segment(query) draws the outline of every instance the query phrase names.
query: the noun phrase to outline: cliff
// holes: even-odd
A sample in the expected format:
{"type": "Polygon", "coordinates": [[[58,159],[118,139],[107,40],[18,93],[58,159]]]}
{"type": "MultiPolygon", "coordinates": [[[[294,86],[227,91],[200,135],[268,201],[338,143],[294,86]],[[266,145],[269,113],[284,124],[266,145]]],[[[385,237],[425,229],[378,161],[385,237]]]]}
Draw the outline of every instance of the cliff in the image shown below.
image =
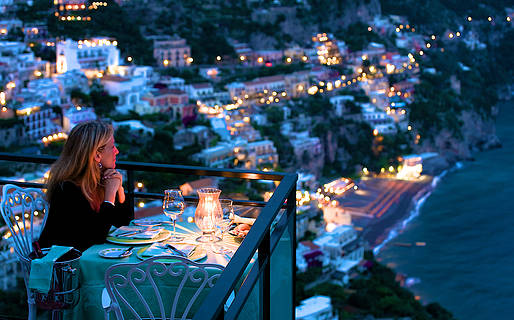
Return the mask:
{"type": "Polygon", "coordinates": [[[496,135],[495,122],[495,118],[485,118],[475,112],[470,110],[465,110],[458,117],[461,122],[460,130],[456,133],[448,129],[444,129],[439,132],[431,132],[433,138],[424,139],[422,144],[414,146],[414,151],[418,153],[427,152],[437,152],[443,156],[450,164],[462,160],[472,160],[474,152],[501,147],[501,143],[499,139],[496,135]]]}

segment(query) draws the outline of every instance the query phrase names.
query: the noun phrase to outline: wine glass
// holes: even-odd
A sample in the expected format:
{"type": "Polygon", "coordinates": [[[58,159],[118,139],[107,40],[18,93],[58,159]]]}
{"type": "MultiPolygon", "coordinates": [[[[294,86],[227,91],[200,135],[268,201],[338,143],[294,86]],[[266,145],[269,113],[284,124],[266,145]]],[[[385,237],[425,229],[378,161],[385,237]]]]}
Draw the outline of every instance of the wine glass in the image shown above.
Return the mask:
{"type": "Polygon", "coordinates": [[[176,220],[183,212],[185,208],[185,202],[182,195],[181,191],[177,189],[169,189],[164,191],[165,195],[163,201],[163,211],[167,217],[169,217],[173,223],[173,236],[169,240],[174,242],[183,241],[184,237],[176,235],[176,230],[175,228],[176,220]]]}
{"type": "Polygon", "coordinates": [[[234,212],[233,205],[233,201],[229,199],[220,199],[220,203],[222,210],[223,215],[222,219],[218,221],[216,226],[220,230],[221,234],[221,238],[223,238],[223,233],[225,233],[229,229],[233,222],[233,216],[234,212]]]}
{"type": "MultiPolygon", "coordinates": [[[[217,230],[216,233],[220,236],[218,236],[222,241],[224,233],[228,231],[233,222],[233,215],[234,211],[233,206],[233,201],[229,199],[220,199],[220,204],[222,209],[223,217],[216,222],[216,226],[217,230]]],[[[225,248],[222,244],[218,246],[211,246],[214,253],[224,254],[227,253],[232,253],[232,250],[225,248]]]]}

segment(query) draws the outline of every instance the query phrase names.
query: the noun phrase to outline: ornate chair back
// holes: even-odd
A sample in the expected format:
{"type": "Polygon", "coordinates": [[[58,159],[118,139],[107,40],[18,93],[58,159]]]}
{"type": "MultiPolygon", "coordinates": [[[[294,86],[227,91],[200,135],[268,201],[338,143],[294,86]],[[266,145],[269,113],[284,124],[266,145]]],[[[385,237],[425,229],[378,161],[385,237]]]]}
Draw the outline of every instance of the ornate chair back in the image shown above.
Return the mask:
{"type": "Polygon", "coordinates": [[[3,186],[3,194],[0,209],[1,214],[5,222],[9,229],[11,239],[14,245],[14,250],[22,266],[24,279],[27,290],[29,313],[28,315],[29,319],[35,319],[36,315],[36,305],[33,292],[29,290],[28,283],[30,272],[30,264],[31,260],[29,255],[33,250],[32,243],[39,238],[40,233],[46,222],[49,207],[44,195],[40,189],[32,188],[23,188],[10,184],[3,186]]]}
{"type": "Polygon", "coordinates": [[[209,289],[213,287],[225,268],[215,264],[200,264],[184,258],[175,256],[157,256],[137,263],[122,263],[111,266],[106,270],[105,277],[106,290],[110,299],[110,306],[106,307],[106,312],[114,311],[117,319],[190,319],[207,294],[209,289]]]}
{"type": "Polygon", "coordinates": [[[10,231],[14,245],[15,253],[21,258],[27,259],[32,250],[32,243],[39,238],[40,233],[46,222],[48,210],[48,204],[43,193],[40,189],[32,188],[23,188],[10,184],[3,186],[3,193],[0,210],[3,218],[10,231]],[[40,223],[34,223],[40,221],[40,223]]]}

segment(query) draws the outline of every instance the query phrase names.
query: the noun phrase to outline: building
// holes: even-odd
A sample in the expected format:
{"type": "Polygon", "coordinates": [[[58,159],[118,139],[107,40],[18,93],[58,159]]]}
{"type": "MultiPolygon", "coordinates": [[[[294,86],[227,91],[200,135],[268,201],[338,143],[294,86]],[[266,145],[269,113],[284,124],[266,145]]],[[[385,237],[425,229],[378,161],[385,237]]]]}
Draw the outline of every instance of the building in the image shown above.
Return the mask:
{"type": "Polygon", "coordinates": [[[85,93],[89,93],[89,89],[88,80],[86,76],[82,71],[78,70],[74,70],[61,73],[57,73],[52,75],[52,79],[57,85],[61,94],[61,101],[66,101],[70,96],[71,90],[77,89],[85,93]]]}
{"type": "Polygon", "coordinates": [[[317,58],[320,64],[330,65],[339,64],[342,62],[341,55],[335,39],[331,34],[324,33],[320,33],[313,36],[312,40],[317,51],[317,58]]]}
{"type": "Polygon", "coordinates": [[[341,117],[346,113],[347,109],[346,104],[347,106],[348,102],[352,102],[355,100],[354,96],[344,95],[345,96],[341,96],[337,95],[339,96],[334,96],[329,99],[330,103],[334,106],[335,112],[338,117],[341,117]]]}
{"type": "Polygon", "coordinates": [[[186,128],[178,130],[173,136],[173,145],[176,150],[180,150],[185,147],[193,145],[197,142],[199,145],[207,147],[209,140],[210,142],[210,135],[209,129],[205,126],[198,125],[191,128],[186,128]]]}
{"type": "Polygon", "coordinates": [[[382,110],[380,110],[372,104],[368,103],[362,103],[361,106],[361,117],[362,121],[367,122],[373,129],[374,133],[379,134],[387,134],[396,133],[397,130],[395,124],[394,120],[392,117],[382,110]]]}
{"type": "Polygon", "coordinates": [[[214,94],[214,90],[211,84],[209,83],[197,83],[186,86],[186,90],[188,93],[190,98],[196,100],[200,100],[205,101],[206,99],[210,99],[212,98],[214,94]]]}
{"type": "Polygon", "coordinates": [[[187,66],[192,62],[191,53],[191,48],[187,45],[186,40],[174,35],[173,37],[169,36],[156,36],[150,37],[153,41],[153,55],[157,62],[158,66],[171,67],[183,67],[187,66]]]}
{"type": "Polygon", "coordinates": [[[221,143],[213,147],[202,150],[201,152],[193,155],[193,160],[201,163],[206,166],[212,167],[223,168],[227,168],[233,166],[234,156],[234,149],[232,145],[228,143],[221,143]]]}
{"type": "Polygon", "coordinates": [[[182,120],[186,114],[184,112],[183,107],[188,104],[189,98],[187,93],[181,90],[177,89],[171,89],[166,88],[162,89],[152,89],[146,92],[140,99],[147,101],[152,108],[154,112],[170,112],[173,119],[182,120]]]}
{"type": "Polygon", "coordinates": [[[299,133],[290,133],[290,137],[291,137],[290,141],[293,147],[296,158],[301,160],[305,152],[308,153],[311,158],[315,158],[322,155],[322,146],[319,137],[310,137],[307,131],[299,133]]]}
{"type": "Polygon", "coordinates": [[[118,103],[116,107],[116,110],[122,113],[127,113],[131,110],[135,110],[136,105],[141,102],[141,98],[146,91],[145,80],[143,76],[135,77],[125,77],[113,75],[106,75],[101,78],[101,82],[107,92],[111,95],[118,97],[118,103]]]}
{"type": "Polygon", "coordinates": [[[119,60],[120,52],[117,46],[117,42],[115,39],[103,37],[95,37],[93,38],[76,41],[69,39],[62,41],[58,41],[56,45],[56,56],[57,72],[62,73],[73,70],[89,70],[102,71],[119,65],[119,60]]]}
{"type": "Polygon", "coordinates": [[[50,105],[61,105],[61,95],[58,84],[48,78],[44,78],[42,79],[38,79],[32,80],[27,83],[27,90],[32,94],[42,100],[46,103],[50,105]]]}
{"type": "Polygon", "coordinates": [[[261,166],[266,165],[275,168],[278,164],[278,154],[273,142],[270,140],[264,140],[251,142],[249,143],[240,139],[241,143],[237,143],[234,149],[234,153],[237,160],[237,164],[241,164],[247,169],[255,169],[261,166]]]}
{"type": "Polygon", "coordinates": [[[332,225],[333,229],[314,240],[313,243],[321,247],[324,253],[329,259],[328,266],[323,266],[334,270],[337,275],[337,280],[344,284],[348,283],[350,276],[350,270],[359,264],[362,260],[364,256],[364,248],[360,241],[356,231],[352,225],[342,225],[338,226],[332,225]]]}
{"type": "Polygon", "coordinates": [[[314,296],[301,301],[300,305],[296,307],[295,312],[295,320],[338,320],[338,316],[334,313],[331,302],[331,298],[326,296],[314,296]]]}
{"type": "Polygon", "coordinates": [[[249,95],[258,93],[263,92],[266,90],[271,92],[275,91],[276,92],[283,92],[286,88],[285,81],[285,77],[282,75],[277,75],[275,76],[270,76],[257,78],[252,80],[253,81],[244,82],[244,90],[243,94],[249,94],[249,95]]]}
{"type": "Polygon", "coordinates": [[[187,182],[180,186],[181,191],[184,196],[188,196],[190,195],[195,196],[197,195],[197,191],[202,188],[218,188],[218,183],[217,179],[213,178],[202,178],[204,179],[200,179],[192,181],[187,182]]]}
{"type": "Polygon", "coordinates": [[[70,132],[73,127],[82,122],[93,120],[96,120],[97,118],[93,108],[81,107],[73,107],[63,112],[63,130],[68,133],[70,132]]]}
{"type": "Polygon", "coordinates": [[[296,265],[300,272],[306,272],[309,268],[316,267],[322,267],[323,261],[322,263],[323,253],[320,247],[311,241],[303,241],[298,244],[296,251],[296,265]]]}
{"type": "MultiPolygon", "coordinates": [[[[22,28],[23,24],[24,23],[20,20],[16,19],[8,19],[4,20],[0,20],[0,37],[7,37],[9,34],[11,32],[18,28],[22,28]]],[[[14,1],[10,0],[0,0],[0,12],[5,11],[8,6],[14,1]]]]}
{"type": "Polygon", "coordinates": [[[62,129],[60,125],[61,121],[60,117],[53,108],[36,101],[29,101],[22,103],[22,105],[16,109],[17,116],[23,121],[25,132],[24,134],[28,139],[39,140],[46,136],[61,133],[62,129]]]}

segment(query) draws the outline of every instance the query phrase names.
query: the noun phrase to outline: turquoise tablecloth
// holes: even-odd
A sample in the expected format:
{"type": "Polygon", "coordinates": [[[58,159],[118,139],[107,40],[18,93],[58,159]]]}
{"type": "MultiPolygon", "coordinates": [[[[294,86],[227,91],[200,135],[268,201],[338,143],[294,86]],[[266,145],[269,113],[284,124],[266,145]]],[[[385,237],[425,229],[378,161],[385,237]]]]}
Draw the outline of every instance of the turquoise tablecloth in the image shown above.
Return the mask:
{"type": "MultiPolygon", "coordinates": [[[[129,246],[110,243],[93,246],[84,252],[80,260],[80,301],[74,309],[65,311],[65,319],[81,320],[86,319],[102,319],[104,315],[101,298],[104,287],[104,277],[106,269],[110,266],[117,263],[137,262],[141,261],[136,255],[136,251],[145,245],[136,246],[132,255],[121,259],[107,259],[100,257],[98,253],[103,249],[119,247],[125,247],[129,246]]],[[[292,295],[291,260],[291,245],[289,236],[286,231],[271,259],[271,284],[272,318],[281,319],[291,319],[293,299],[292,295]]],[[[258,297],[259,285],[257,284],[247,302],[239,319],[258,319],[259,301],[258,297]]],[[[207,245],[207,258],[199,262],[208,263],[214,263],[226,266],[228,260],[222,255],[213,253],[207,245]]],[[[195,225],[186,221],[182,221],[177,224],[177,232],[192,233],[200,232],[195,225]]],[[[233,246],[237,250],[237,244],[232,237],[225,237],[224,241],[228,247],[233,246]]]]}

